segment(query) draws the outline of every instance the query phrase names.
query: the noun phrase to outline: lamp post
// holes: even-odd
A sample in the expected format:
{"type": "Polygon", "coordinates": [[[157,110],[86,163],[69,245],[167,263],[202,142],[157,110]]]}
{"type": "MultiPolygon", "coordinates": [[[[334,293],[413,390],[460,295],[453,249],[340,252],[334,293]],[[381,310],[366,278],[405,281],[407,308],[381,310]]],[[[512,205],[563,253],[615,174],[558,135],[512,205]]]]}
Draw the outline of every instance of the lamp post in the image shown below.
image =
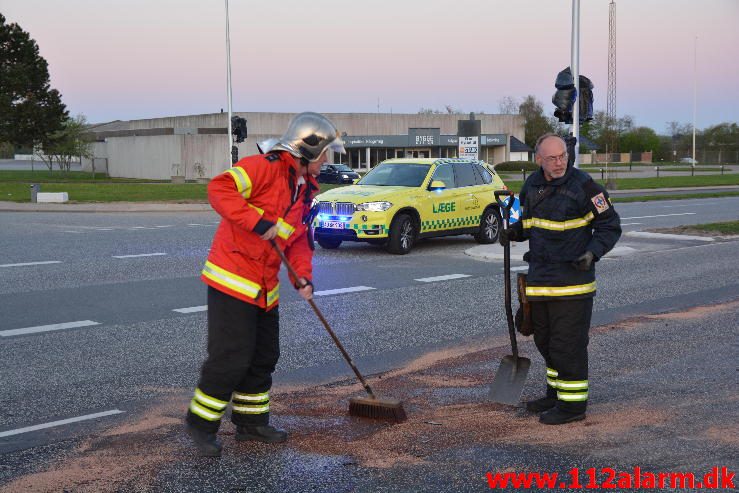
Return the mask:
{"type": "Polygon", "coordinates": [[[580,0],[572,0],[572,23],[571,46],[571,69],[576,91],[576,99],[573,106],[572,122],[571,129],[572,135],[577,139],[574,150],[575,156],[574,167],[579,168],[579,105],[580,96],[579,73],[579,24],[580,0]]]}
{"type": "Polygon", "coordinates": [[[229,1],[225,0],[226,26],[226,46],[227,68],[227,87],[228,121],[228,149],[227,156],[229,156],[229,161],[232,154],[232,147],[233,143],[232,138],[232,95],[231,72],[230,49],[229,13],[228,7],[229,1]]]}
{"type": "Polygon", "coordinates": [[[694,87],[693,110],[693,123],[692,146],[692,155],[693,163],[697,162],[696,161],[696,118],[697,96],[697,36],[695,36],[694,41],[694,87]]]}

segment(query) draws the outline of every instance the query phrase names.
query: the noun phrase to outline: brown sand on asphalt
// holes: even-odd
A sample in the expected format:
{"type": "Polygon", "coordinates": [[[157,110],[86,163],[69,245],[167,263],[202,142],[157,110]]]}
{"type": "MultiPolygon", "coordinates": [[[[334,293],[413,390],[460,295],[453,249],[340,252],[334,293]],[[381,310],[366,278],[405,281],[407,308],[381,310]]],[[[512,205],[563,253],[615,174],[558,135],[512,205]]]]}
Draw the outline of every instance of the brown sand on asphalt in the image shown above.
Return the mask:
{"type": "MultiPolygon", "coordinates": [[[[561,448],[587,447],[590,454],[607,453],[612,444],[627,440],[638,440],[644,428],[675,427],[673,411],[662,403],[646,398],[640,402],[590,406],[587,420],[568,425],[566,434],[560,428],[540,425],[536,417],[523,410],[487,402],[486,395],[493,376],[492,363],[510,351],[507,336],[490,342],[492,347],[466,346],[425,354],[402,368],[372,378],[370,383],[378,396],[401,398],[409,417],[404,423],[394,424],[347,416],[347,403],[350,397],[363,395],[363,388],[352,379],[314,387],[275,387],[273,392],[277,397],[272,406],[274,414],[290,421],[291,438],[286,445],[297,452],[338,456],[364,467],[385,468],[423,464],[436,452],[458,447],[508,445],[554,446],[561,448]]],[[[189,397],[190,389],[177,392],[160,405],[152,407],[133,419],[83,440],[78,447],[48,466],[46,470],[26,475],[0,488],[0,492],[94,492],[144,489],[170,463],[183,462],[192,457],[192,450],[183,435],[182,419],[189,397]]],[[[642,317],[592,329],[594,333],[616,330],[639,330],[655,320],[690,319],[721,311],[737,310],[737,302],[697,308],[683,312],[642,317]]],[[[225,421],[221,433],[225,454],[268,454],[272,448],[260,444],[234,442],[233,426],[225,421]]],[[[703,432],[708,439],[735,446],[739,430],[735,423],[721,428],[712,427],[703,432]]],[[[172,389],[163,389],[169,395],[172,389]]]]}
{"type": "Polygon", "coordinates": [[[646,318],[653,319],[676,320],[691,320],[700,319],[717,312],[736,311],[739,307],[739,300],[719,305],[701,306],[692,308],[688,310],[680,312],[673,312],[646,316],[646,318]]]}

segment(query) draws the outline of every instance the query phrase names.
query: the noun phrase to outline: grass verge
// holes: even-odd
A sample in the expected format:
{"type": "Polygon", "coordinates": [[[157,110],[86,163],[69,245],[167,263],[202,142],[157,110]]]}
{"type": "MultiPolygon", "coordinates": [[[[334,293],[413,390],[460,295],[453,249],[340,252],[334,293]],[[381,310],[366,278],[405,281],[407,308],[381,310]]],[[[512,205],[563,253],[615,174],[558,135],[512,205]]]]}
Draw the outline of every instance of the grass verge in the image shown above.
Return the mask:
{"type": "Polygon", "coordinates": [[[722,222],[710,223],[692,226],[695,229],[713,233],[713,232],[717,232],[722,234],[737,235],[739,234],[739,221],[728,221],[722,222]]]}
{"type": "MultiPolygon", "coordinates": [[[[37,171],[6,171],[0,171],[0,201],[30,202],[30,183],[40,183],[42,192],[67,192],[71,202],[109,202],[120,201],[143,202],[206,202],[206,185],[193,183],[177,185],[168,182],[125,179],[100,178],[93,180],[91,173],[71,172],[65,175],[59,172],[37,171]]],[[[616,180],[617,188],[621,190],[702,186],[739,185],[739,173],[728,175],[713,175],[648,178],[624,178],[616,180]]],[[[694,194],[680,195],[664,195],[657,197],[634,197],[618,199],[619,202],[652,200],[666,200],[736,195],[731,192],[711,194],[698,192],[694,194]]],[[[519,180],[506,180],[506,185],[515,192],[519,192],[523,182],[519,180]]],[[[330,184],[320,184],[320,191],[324,192],[342,185],[330,184]]]]}
{"type": "Polygon", "coordinates": [[[619,197],[611,196],[611,201],[617,203],[642,202],[668,200],[693,199],[726,197],[739,196],[739,192],[735,191],[728,192],[721,192],[711,193],[707,192],[703,193],[681,194],[668,194],[652,195],[629,197],[619,197]]]}
{"type": "Polygon", "coordinates": [[[739,221],[727,221],[725,222],[721,222],[701,224],[686,226],[680,226],[672,228],[663,228],[663,230],[673,233],[680,233],[689,234],[694,233],[714,235],[739,235],[739,221]]]}

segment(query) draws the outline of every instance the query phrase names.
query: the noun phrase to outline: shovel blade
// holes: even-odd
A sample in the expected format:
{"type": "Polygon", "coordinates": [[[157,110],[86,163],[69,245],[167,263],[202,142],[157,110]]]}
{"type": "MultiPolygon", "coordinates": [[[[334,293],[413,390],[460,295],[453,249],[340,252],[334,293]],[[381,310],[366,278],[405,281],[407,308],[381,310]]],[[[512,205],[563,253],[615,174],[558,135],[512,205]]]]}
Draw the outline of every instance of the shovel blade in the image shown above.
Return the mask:
{"type": "Polygon", "coordinates": [[[489,399],[495,402],[511,405],[518,405],[531,363],[530,359],[523,357],[516,358],[512,355],[506,355],[501,361],[498,370],[490,387],[489,395],[489,399]]]}

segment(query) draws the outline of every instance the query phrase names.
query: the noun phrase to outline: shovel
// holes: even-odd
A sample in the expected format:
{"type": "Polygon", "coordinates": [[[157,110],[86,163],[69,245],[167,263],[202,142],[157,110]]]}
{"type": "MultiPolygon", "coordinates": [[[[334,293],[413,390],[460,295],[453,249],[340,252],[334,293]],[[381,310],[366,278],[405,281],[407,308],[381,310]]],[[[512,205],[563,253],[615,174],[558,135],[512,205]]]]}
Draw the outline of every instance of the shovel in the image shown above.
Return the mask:
{"type": "MultiPolygon", "coordinates": [[[[498,370],[490,387],[489,399],[495,402],[514,406],[518,404],[526,379],[531,362],[529,358],[519,357],[511,304],[510,255],[510,243],[504,246],[504,270],[505,310],[513,354],[504,356],[501,361],[498,370]]],[[[506,190],[496,190],[494,194],[503,216],[503,224],[505,229],[509,228],[510,213],[514,200],[513,192],[506,190]],[[501,200],[501,196],[508,196],[507,204],[501,200]]]]}

